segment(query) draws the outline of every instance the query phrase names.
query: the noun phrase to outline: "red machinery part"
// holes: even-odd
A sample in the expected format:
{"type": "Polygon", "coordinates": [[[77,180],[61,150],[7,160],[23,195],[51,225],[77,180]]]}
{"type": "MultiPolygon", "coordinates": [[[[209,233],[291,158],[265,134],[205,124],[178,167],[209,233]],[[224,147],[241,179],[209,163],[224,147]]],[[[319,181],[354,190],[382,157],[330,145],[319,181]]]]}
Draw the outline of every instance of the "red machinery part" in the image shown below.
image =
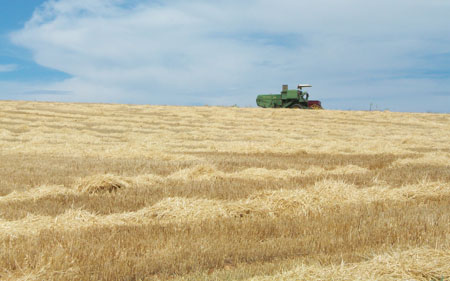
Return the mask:
{"type": "Polygon", "coordinates": [[[309,100],[308,103],[308,108],[322,108],[321,102],[317,100],[309,100]]]}

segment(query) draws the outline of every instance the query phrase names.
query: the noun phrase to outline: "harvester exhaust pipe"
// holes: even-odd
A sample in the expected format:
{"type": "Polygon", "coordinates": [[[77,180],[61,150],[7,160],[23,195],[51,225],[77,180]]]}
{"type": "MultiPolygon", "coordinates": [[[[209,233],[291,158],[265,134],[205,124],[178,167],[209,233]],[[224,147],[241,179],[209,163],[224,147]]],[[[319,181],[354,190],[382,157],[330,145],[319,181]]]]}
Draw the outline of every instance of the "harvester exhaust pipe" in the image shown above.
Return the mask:
{"type": "Polygon", "coordinates": [[[288,85],[282,85],[282,89],[283,93],[284,91],[288,91],[288,85]]]}

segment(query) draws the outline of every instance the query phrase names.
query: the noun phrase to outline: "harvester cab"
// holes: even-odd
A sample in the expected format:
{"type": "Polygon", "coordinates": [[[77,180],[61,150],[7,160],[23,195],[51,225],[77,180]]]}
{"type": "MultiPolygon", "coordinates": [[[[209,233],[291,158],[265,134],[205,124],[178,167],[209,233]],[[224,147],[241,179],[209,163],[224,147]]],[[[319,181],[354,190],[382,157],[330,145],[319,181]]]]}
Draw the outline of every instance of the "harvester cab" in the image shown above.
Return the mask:
{"type": "Polygon", "coordinates": [[[309,93],[303,90],[303,88],[313,87],[308,84],[299,84],[296,90],[289,90],[287,85],[283,85],[281,93],[278,95],[271,94],[269,95],[259,95],[256,100],[258,106],[265,108],[288,108],[311,109],[321,109],[321,101],[309,101],[309,93]]]}
{"type": "Polygon", "coordinates": [[[307,91],[303,91],[303,88],[313,87],[311,85],[307,84],[299,84],[297,88],[298,90],[298,94],[299,98],[303,98],[306,101],[308,101],[309,97],[309,93],[307,91]]]}

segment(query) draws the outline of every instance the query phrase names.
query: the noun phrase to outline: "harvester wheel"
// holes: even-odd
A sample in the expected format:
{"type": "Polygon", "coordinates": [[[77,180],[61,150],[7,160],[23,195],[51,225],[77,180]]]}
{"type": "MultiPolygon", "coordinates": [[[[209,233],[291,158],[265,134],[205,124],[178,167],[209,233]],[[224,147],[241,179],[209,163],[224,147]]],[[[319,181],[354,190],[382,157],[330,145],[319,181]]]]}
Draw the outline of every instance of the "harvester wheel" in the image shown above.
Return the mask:
{"type": "Polygon", "coordinates": [[[314,104],[309,107],[314,110],[319,110],[323,109],[320,105],[316,104],[314,104]]]}
{"type": "Polygon", "coordinates": [[[300,104],[295,104],[291,106],[291,108],[298,109],[303,109],[304,107],[300,104]]]}

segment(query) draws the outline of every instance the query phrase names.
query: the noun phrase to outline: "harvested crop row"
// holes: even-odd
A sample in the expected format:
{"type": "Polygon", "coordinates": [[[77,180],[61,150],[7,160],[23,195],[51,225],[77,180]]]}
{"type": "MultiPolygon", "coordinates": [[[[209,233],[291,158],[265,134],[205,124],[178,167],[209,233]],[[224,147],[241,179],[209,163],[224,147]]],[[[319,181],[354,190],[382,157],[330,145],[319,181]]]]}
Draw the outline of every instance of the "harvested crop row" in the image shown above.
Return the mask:
{"type": "MultiPolygon", "coordinates": [[[[340,207],[323,213],[304,216],[287,215],[273,218],[265,217],[221,218],[200,223],[174,223],[170,224],[104,226],[63,231],[56,228],[43,231],[38,235],[14,237],[0,239],[0,246],[7,251],[0,253],[0,267],[5,270],[1,274],[13,272],[20,276],[27,274],[39,274],[41,280],[62,279],[73,280],[106,279],[114,279],[118,276],[134,276],[137,280],[156,279],[156,274],[163,280],[168,280],[170,276],[181,276],[188,273],[221,269],[248,265],[263,269],[266,262],[271,263],[293,258],[299,258],[309,264],[322,264],[326,269],[327,265],[362,261],[376,253],[389,252],[392,248],[405,249],[424,246],[448,250],[449,232],[449,196],[439,201],[434,200],[397,202],[393,201],[340,207]],[[50,270],[40,271],[43,267],[50,270]]],[[[263,274],[264,270],[254,272],[246,277],[263,274]]],[[[227,279],[210,276],[207,280],[216,280],[227,279]]],[[[286,267],[277,265],[277,272],[286,267]]],[[[199,280],[193,277],[184,280],[199,280]]],[[[230,276],[228,280],[236,280],[230,276]]],[[[245,267],[241,273],[246,272],[245,267]]]]}
{"type": "Polygon", "coordinates": [[[263,168],[251,168],[233,173],[227,173],[217,170],[214,166],[204,165],[197,165],[191,168],[183,169],[173,173],[166,177],[150,174],[141,175],[133,177],[119,176],[109,174],[89,176],[85,178],[80,178],[73,189],[62,186],[44,186],[21,192],[13,192],[5,196],[0,196],[0,202],[32,200],[47,197],[69,194],[76,194],[77,192],[90,193],[96,193],[111,192],[130,187],[148,186],[157,183],[163,183],[167,180],[187,181],[198,180],[210,180],[220,178],[243,179],[252,178],[269,180],[299,178],[314,175],[340,175],[360,173],[364,173],[368,170],[354,165],[349,165],[330,170],[326,170],[320,167],[312,166],[305,170],[295,170],[291,169],[285,170],[270,170],[263,168]]]}
{"type": "Polygon", "coordinates": [[[99,216],[83,210],[70,210],[56,217],[30,215],[23,219],[15,221],[0,221],[0,234],[5,235],[30,235],[38,233],[44,229],[55,229],[66,230],[94,226],[129,225],[135,225],[158,223],[175,223],[198,222],[211,219],[250,216],[278,216],[283,214],[306,215],[311,212],[316,212],[348,204],[360,204],[381,201],[398,201],[413,200],[420,197],[439,199],[439,197],[450,196],[450,186],[439,183],[423,183],[418,185],[393,188],[377,186],[361,189],[343,182],[326,180],[317,183],[312,187],[304,189],[269,191],[256,194],[244,200],[230,201],[180,198],[167,198],[150,207],[146,207],[135,212],[120,213],[103,216],[99,216]]]}
{"type": "Polygon", "coordinates": [[[22,192],[14,191],[5,196],[0,196],[0,203],[4,203],[18,201],[38,200],[38,199],[47,197],[51,198],[62,195],[73,195],[78,193],[77,191],[71,188],[67,188],[63,186],[43,186],[22,192]]]}
{"type": "Polygon", "coordinates": [[[262,277],[252,277],[246,281],[293,280],[329,280],[342,281],[365,280],[383,280],[387,281],[392,280],[415,280],[419,281],[440,280],[447,280],[450,276],[450,251],[439,250],[427,248],[419,248],[405,251],[395,251],[377,256],[365,262],[350,264],[341,263],[341,265],[323,266],[319,264],[315,265],[299,265],[295,269],[270,276],[262,277]]]}

